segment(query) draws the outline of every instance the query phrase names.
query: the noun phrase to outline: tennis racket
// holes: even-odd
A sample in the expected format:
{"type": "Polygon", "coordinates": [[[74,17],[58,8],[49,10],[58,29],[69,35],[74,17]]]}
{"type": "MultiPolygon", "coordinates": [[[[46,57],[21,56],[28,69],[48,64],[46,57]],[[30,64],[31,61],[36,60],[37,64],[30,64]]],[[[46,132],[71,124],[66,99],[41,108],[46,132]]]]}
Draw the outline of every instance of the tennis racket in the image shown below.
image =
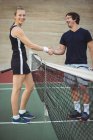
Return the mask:
{"type": "Polygon", "coordinates": [[[37,55],[39,54],[32,54],[32,58],[31,62],[32,60],[31,66],[31,70],[32,72],[35,71],[39,70],[42,65],[42,60],[40,56],[37,55]]]}

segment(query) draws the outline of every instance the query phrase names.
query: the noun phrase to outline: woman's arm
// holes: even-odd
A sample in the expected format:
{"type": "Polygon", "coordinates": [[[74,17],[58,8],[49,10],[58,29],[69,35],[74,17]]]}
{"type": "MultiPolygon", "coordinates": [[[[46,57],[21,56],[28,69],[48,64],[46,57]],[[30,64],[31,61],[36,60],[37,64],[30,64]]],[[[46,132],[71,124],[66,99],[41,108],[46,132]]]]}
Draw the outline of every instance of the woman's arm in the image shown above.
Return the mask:
{"type": "Polygon", "coordinates": [[[42,47],[36,44],[32,43],[29,39],[25,34],[23,30],[19,27],[14,27],[11,32],[11,35],[14,37],[18,38],[29,48],[34,49],[32,50],[43,51],[48,52],[51,50],[46,47],[42,47]]]}

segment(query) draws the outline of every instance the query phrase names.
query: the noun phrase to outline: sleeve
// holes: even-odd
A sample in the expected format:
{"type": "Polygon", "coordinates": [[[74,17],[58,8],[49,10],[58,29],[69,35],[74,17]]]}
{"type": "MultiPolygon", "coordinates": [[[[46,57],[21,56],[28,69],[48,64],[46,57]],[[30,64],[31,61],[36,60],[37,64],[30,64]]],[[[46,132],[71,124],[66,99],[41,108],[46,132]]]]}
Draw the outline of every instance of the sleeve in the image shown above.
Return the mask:
{"type": "Polygon", "coordinates": [[[86,31],[86,41],[87,43],[91,41],[92,41],[92,37],[89,31],[87,29],[86,31]]]}
{"type": "Polygon", "coordinates": [[[66,45],[65,41],[65,37],[64,33],[61,37],[60,42],[59,43],[63,45],[66,45]]]}

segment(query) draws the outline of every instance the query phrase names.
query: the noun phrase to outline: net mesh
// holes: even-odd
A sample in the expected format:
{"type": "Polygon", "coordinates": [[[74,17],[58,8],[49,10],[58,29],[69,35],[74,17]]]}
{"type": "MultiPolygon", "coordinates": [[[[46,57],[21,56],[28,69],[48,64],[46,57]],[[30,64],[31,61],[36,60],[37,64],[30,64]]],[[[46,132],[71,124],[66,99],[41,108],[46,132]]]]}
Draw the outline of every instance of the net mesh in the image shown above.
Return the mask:
{"type": "MultiPolygon", "coordinates": [[[[32,58],[32,73],[36,88],[40,98],[42,102],[44,102],[48,111],[49,117],[50,119],[56,134],[59,140],[92,140],[93,138],[93,120],[92,122],[93,116],[93,110],[92,112],[93,104],[93,86],[92,88],[93,82],[93,73],[91,72],[86,71],[85,70],[86,74],[84,72],[78,71],[80,73],[75,72],[75,70],[67,68],[64,71],[64,68],[60,70],[61,69],[57,67],[59,66],[54,64],[52,68],[52,64],[43,62],[41,63],[40,59],[37,59],[37,58],[33,53],[32,58]],[[68,116],[73,109],[74,111],[74,107],[73,102],[71,96],[71,87],[68,82],[65,82],[64,77],[67,79],[70,78],[70,82],[71,80],[73,83],[73,78],[69,77],[65,77],[65,76],[69,71],[70,73],[71,77],[74,72],[74,75],[80,77],[82,76],[82,80],[84,78],[89,81],[87,82],[89,83],[87,89],[91,100],[90,101],[90,118],[86,122],[82,122],[78,120],[69,119],[68,116]],[[38,70],[37,68],[38,66],[38,70]]],[[[83,108],[83,105],[82,100],[80,103],[82,108],[83,108]]],[[[80,88],[80,93],[82,96],[82,91],[80,88]]]]}

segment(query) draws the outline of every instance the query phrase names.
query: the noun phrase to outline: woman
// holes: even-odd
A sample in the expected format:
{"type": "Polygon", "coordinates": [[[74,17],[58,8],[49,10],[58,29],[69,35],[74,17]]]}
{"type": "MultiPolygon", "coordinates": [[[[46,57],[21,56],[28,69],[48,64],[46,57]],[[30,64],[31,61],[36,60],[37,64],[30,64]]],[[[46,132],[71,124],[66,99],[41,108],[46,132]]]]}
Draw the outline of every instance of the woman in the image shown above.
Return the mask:
{"type": "Polygon", "coordinates": [[[13,53],[11,63],[11,67],[13,71],[13,86],[11,98],[12,114],[13,112],[12,122],[15,123],[29,123],[30,119],[34,117],[34,116],[30,114],[30,113],[26,111],[26,105],[30,96],[32,89],[33,91],[34,84],[31,72],[30,71],[29,67],[27,63],[27,57],[26,53],[25,46],[38,51],[44,51],[49,53],[50,55],[52,52],[52,50],[47,48],[48,47],[42,47],[33,43],[28,39],[23,30],[21,27],[26,18],[26,14],[24,8],[20,6],[19,8],[18,6],[14,14],[14,22],[10,29],[10,39],[12,47],[13,53]],[[22,85],[23,84],[25,85],[25,89],[23,93],[21,98],[20,109],[19,109],[18,105],[18,101],[22,85]]]}

